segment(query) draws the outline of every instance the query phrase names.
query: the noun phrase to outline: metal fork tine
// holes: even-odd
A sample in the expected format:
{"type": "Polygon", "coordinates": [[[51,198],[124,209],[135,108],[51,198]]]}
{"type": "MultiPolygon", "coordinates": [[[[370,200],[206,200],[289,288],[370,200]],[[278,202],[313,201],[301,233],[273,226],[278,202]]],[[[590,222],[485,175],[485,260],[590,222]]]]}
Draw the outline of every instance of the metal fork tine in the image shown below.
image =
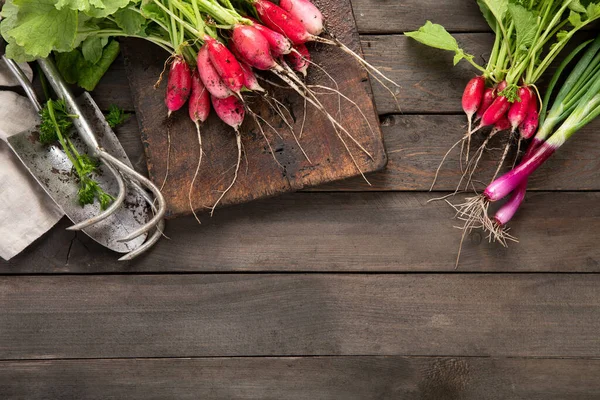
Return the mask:
{"type": "Polygon", "coordinates": [[[119,192],[117,198],[113,202],[111,206],[103,212],[94,217],[67,228],[67,230],[72,231],[77,231],[82,230],[88,227],[98,223],[106,219],[118,211],[118,210],[125,199],[127,191],[124,180],[120,173],[108,162],[105,165],[109,171],[110,171],[117,181],[119,188],[119,192]]]}
{"type": "Polygon", "coordinates": [[[127,242],[148,232],[158,225],[166,213],[166,202],[160,191],[151,181],[108,153],[100,149],[97,154],[98,157],[107,162],[112,164],[124,175],[130,179],[137,181],[143,186],[149,189],[153,193],[158,203],[156,215],[148,223],[138,230],[129,235],[124,238],[117,240],[120,242],[127,242]]]}
{"type": "Polygon", "coordinates": [[[145,252],[160,240],[163,235],[163,233],[165,226],[165,220],[160,220],[156,227],[156,231],[142,246],[120,258],[119,261],[128,261],[132,260],[136,258],[145,252]]]}

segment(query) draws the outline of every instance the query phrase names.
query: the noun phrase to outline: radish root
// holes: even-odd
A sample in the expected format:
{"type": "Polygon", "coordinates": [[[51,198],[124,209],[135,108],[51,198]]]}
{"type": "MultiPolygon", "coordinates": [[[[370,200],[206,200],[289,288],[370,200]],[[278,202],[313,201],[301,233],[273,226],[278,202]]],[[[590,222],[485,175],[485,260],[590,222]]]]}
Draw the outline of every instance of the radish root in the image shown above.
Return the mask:
{"type": "Polygon", "coordinates": [[[197,133],[199,148],[199,158],[198,162],[192,182],[190,188],[188,196],[189,200],[189,205],[194,217],[199,224],[201,224],[200,218],[198,216],[193,205],[193,191],[196,181],[198,177],[202,162],[203,156],[202,136],[201,135],[200,125],[197,121],[195,124],[197,129],[197,133]]]}
{"type": "Polygon", "coordinates": [[[238,154],[234,177],[231,183],[221,195],[216,202],[211,208],[210,216],[213,217],[215,211],[217,207],[223,199],[230,191],[234,186],[237,181],[241,164],[242,158],[242,148],[241,135],[238,128],[235,130],[236,138],[236,142],[238,150],[238,154]]]}

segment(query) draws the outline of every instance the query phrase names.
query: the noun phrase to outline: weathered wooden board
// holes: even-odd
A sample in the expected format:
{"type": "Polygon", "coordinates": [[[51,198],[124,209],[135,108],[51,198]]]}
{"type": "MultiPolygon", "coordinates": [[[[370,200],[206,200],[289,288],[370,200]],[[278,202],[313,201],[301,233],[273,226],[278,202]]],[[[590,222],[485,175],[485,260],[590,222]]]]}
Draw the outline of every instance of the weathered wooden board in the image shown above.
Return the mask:
{"type": "MultiPolygon", "coordinates": [[[[36,273],[91,273],[273,271],[337,271],[446,271],[453,272],[461,232],[454,228],[453,211],[444,203],[426,204],[432,195],[427,193],[300,193],[245,205],[217,214],[200,227],[192,217],[169,222],[166,233],[172,240],[163,240],[145,257],[130,263],[118,263],[113,253],[103,249],[85,236],[63,231],[69,225],[65,222],[22,255],[9,262],[0,261],[0,274],[36,273]]],[[[515,271],[600,272],[600,249],[597,244],[600,221],[599,193],[551,193],[530,193],[522,209],[512,224],[512,232],[522,240],[506,249],[497,244],[489,244],[480,232],[474,232],[466,239],[458,272],[479,271],[510,272],[515,271]]]]}
{"type": "MultiPolygon", "coordinates": [[[[248,116],[241,130],[245,155],[240,176],[236,184],[223,200],[222,205],[237,204],[338,180],[382,169],[387,162],[377,115],[373,103],[368,76],[358,63],[334,46],[311,46],[314,61],[335,77],[341,91],[355,102],[356,106],[341,100],[341,113],[337,118],[354,138],[370,153],[372,159],[343,133],[337,135],[328,119],[313,107],[308,107],[304,134],[299,145],[279,117],[264,101],[247,99],[248,107],[269,121],[279,132],[279,136],[263,124],[270,147],[253,119],[248,116]]],[[[129,80],[145,146],[150,177],[159,187],[166,180],[162,191],[168,203],[168,217],[175,217],[191,213],[189,194],[199,157],[198,141],[195,127],[184,109],[168,119],[163,98],[166,82],[157,91],[153,87],[164,65],[166,53],[155,46],[136,41],[125,43],[124,51],[129,80]],[[167,144],[169,134],[172,139],[172,145],[167,144]]],[[[205,211],[213,205],[233,179],[237,154],[234,131],[225,125],[214,114],[202,127],[204,155],[202,168],[193,190],[192,203],[196,211],[205,211]]],[[[325,12],[329,27],[336,36],[355,51],[360,53],[360,43],[349,1],[335,1],[323,0],[317,3],[325,12]]],[[[295,136],[302,133],[304,100],[292,91],[270,87],[269,91],[293,112],[295,136]]],[[[323,72],[315,68],[309,75],[306,83],[336,87],[323,72]]],[[[324,105],[333,115],[337,115],[338,97],[326,92],[321,98],[324,105]]]]}
{"type": "MultiPolygon", "coordinates": [[[[380,69],[402,87],[398,97],[401,112],[413,114],[418,113],[435,114],[462,113],[460,100],[466,82],[476,74],[473,69],[467,62],[452,67],[452,54],[440,50],[428,48],[401,35],[364,35],[360,39],[366,60],[380,69]]],[[[124,63],[117,61],[94,92],[94,96],[101,108],[108,108],[110,104],[116,104],[128,110],[134,110],[134,108],[124,63]]],[[[479,58],[489,52],[493,44],[493,36],[488,33],[464,34],[455,35],[465,49],[479,58]]],[[[380,115],[399,113],[398,108],[390,94],[376,82],[373,82],[373,92],[376,100],[377,110],[380,115]]],[[[157,77],[153,76],[147,79],[154,85],[157,77]]],[[[348,66],[354,65],[352,61],[346,60],[348,66]]],[[[157,96],[152,89],[150,97],[157,96]]]]}
{"type": "Polygon", "coordinates": [[[195,399],[238,399],[335,400],[395,399],[410,400],[565,400],[597,400],[600,396],[600,383],[597,377],[600,366],[600,360],[580,359],[565,359],[409,357],[348,357],[268,358],[137,359],[22,361],[0,361],[0,392],[8,399],[24,399],[31,400],[72,398],[82,400],[126,399],[130,400],[195,399]]]}
{"type": "MultiPolygon", "coordinates": [[[[431,188],[437,169],[446,153],[465,133],[466,117],[461,115],[391,115],[383,118],[382,125],[389,161],[386,170],[369,176],[370,186],[359,179],[352,179],[311,189],[313,191],[397,191],[427,191],[431,188]]],[[[567,191],[600,190],[600,134],[600,118],[589,125],[583,128],[534,174],[529,181],[529,190],[563,190],[567,191]]],[[[479,163],[478,173],[473,176],[476,188],[481,189],[489,182],[495,173],[509,136],[508,132],[496,136],[489,144],[479,163]]],[[[450,153],[441,169],[434,190],[439,191],[454,191],[462,177],[460,165],[460,150],[456,149],[450,153]]],[[[516,155],[516,140],[512,140],[512,149],[505,164],[505,170],[512,166],[516,155]]],[[[481,145],[486,135],[475,135],[472,144],[474,150],[481,145]]]]}
{"type": "Polygon", "coordinates": [[[334,355],[419,355],[562,357],[600,357],[600,275],[493,274],[347,275],[257,274],[199,275],[16,277],[0,277],[0,359],[91,358],[334,355]]]}
{"type": "MultiPolygon", "coordinates": [[[[382,118],[382,127],[389,161],[386,170],[369,175],[370,186],[360,178],[354,178],[314,188],[309,188],[305,191],[428,191],[438,166],[447,151],[463,133],[466,119],[461,115],[390,115],[382,118]]],[[[600,190],[600,160],[595,156],[600,150],[600,136],[595,134],[600,130],[600,120],[596,120],[585,127],[568,143],[533,175],[530,181],[530,191],[548,191],[563,190],[567,191],[600,190]]],[[[135,116],[116,131],[121,142],[138,170],[143,171],[147,168],[142,144],[139,138],[139,129],[135,116]]],[[[448,156],[435,187],[436,191],[450,191],[455,189],[460,178],[459,155],[456,150],[448,156]]],[[[480,163],[481,173],[477,175],[479,180],[484,181],[493,175],[500,150],[486,152],[480,163]]],[[[495,150],[504,145],[507,135],[500,136],[489,147],[495,150]]],[[[473,142],[475,146],[482,140],[478,135],[473,142]]]]}

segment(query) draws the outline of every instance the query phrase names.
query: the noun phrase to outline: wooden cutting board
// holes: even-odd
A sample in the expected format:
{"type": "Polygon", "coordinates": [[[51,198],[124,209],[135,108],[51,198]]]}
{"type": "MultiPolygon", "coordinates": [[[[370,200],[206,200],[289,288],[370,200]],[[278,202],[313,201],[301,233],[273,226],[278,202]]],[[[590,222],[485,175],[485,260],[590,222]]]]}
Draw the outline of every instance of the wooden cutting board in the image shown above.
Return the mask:
{"type": "MultiPolygon", "coordinates": [[[[264,129],[279,165],[275,162],[267,143],[252,119],[248,115],[241,131],[245,154],[237,183],[220,205],[233,205],[357,176],[359,171],[332,126],[320,112],[308,104],[304,131],[300,143],[311,162],[304,156],[290,131],[264,101],[252,96],[247,100],[251,108],[279,130],[279,136],[264,125],[264,129]]],[[[168,217],[191,214],[188,195],[198,160],[199,152],[195,125],[188,119],[187,108],[175,113],[168,119],[164,100],[165,82],[155,91],[154,86],[162,70],[168,54],[145,41],[129,40],[123,46],[129,80],[139,121],[151,180],[161,187],[166,180],[163,191],[168,204],[168,217]],[[168,132],[172,138],[169,152],[168,132]]],[[[314,61],[326,70],[336,80],[341,92],[355,102],[367,119],[368,123],[356,106],[342,99],[340,123],[372,154],[372,160],[347,137],[343,137],[364,174],[385,168],[387,160],[378,118],[367,73],[350,57],[337,48],[320,44],[310,44],[309,48],[314,61]]],[[[237,154],[234,131],[219,121],[214,114],[202,127],[204,156],[200,174],[193,188],[193,208],[200,212],[207,211],[215,202],[233,177],[237,154]]],[[[320,0],[315,3],[322,9],[327,21],[327,28],[349,47],[361,55],[362,51],[350,1],[320,0]]],[[[264,87],[292,111],[296,135],[300,134],[303,117],[304,101],[292,91],[273,87],[265,83],[264,87]]],[[[319,69],[311,67],[306,83],[334,87],[334,83],[319,69]]],[[[338,95],[324,94],[319,97],[331,114],[335,115],[339,109],[338,95]]],[[[277,82],[276,77],[266,73],[264,77],[277,82]]]]}

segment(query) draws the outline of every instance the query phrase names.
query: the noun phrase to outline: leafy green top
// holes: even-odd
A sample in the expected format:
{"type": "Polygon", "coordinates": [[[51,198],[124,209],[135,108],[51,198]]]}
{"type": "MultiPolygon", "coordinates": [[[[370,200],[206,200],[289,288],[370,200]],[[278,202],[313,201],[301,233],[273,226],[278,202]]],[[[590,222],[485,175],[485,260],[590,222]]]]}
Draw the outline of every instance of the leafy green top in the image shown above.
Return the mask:
{"type": "Polygon", "coordinates": [[[66,105],[63,100],[48,100],[40,114],[41,115],[40,134],[40,141],[44,144],[49,144],[58,142],[73,165],[73,171],[79,180],[78,201],[82,207],[88,204],[93,204],[97,198],[103,210],[109,207],[114,199],[114,197],[105,192],[95,180],[92,175],[98,171],[99,162],[93,159],[86,154],[80,154],[76,149],[67,134],[72,126],[72,118],[77,117],[68,114],[66,105]]]}
{"type": "Polygon", "coordinates": [[[131,115],[127,113],[116,105],[110,105],[108,114],[106,115],[106,119],[109,125],[113,129],[125,123],[131,116],[131,115]]]}

